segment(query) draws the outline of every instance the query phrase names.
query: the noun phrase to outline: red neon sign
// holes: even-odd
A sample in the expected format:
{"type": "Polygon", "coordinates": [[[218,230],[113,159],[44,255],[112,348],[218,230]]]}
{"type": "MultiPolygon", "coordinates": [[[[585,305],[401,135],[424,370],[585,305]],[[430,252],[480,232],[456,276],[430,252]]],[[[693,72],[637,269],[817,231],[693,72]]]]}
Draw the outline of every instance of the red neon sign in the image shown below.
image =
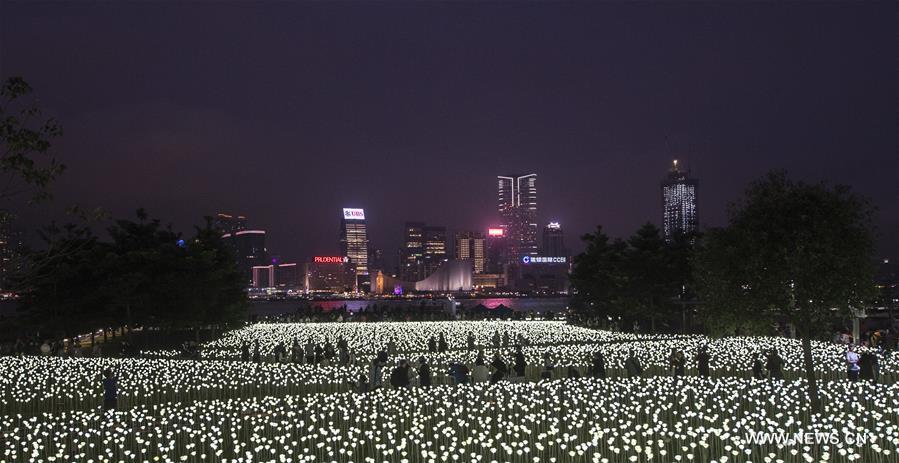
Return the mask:
{"type": "Polygon", "coordinates": [[[312,259],[314,263],[344,263],[348,261],[348,258],[343,256],[316,256],[312,259]]]}
{"type": "Polygon", "coordinates": [[[500,228],[489,228],[488,231],[488,236],[504,236],[504,229],[500,228]]]}

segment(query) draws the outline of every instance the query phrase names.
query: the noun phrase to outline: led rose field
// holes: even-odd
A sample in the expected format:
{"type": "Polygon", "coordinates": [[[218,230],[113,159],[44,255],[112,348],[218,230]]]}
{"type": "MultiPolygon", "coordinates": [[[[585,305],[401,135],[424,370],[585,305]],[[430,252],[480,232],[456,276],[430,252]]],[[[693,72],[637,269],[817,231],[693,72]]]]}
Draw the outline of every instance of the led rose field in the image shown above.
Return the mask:
{"type": "Polygon", "coordinates": [[[861,383],[827,382],[821,393],[828,406],[823,414],[808,414],[802,382],[773,382],[739,379],[718,380],[656,378],[611,380],[582,379],[494,385],[444,386],[398,391],[384,390],[363,394],[317,394],[301,397],[267,398],[142,407],[108,416],[95,412],[66,413],[31,419],[3,418],[2,461],[331,461],[348,462],[507,461],[514,462],[563,461],[636,462],[640,461],[765,462],[844,461],[895,462],[899,436],[899,387],[861,383]],[[836,443],[808,446],[801,443],[771,444],[751,440],[761,432],[793,434],[801,431],[834,438],[836,443]]]}
{"type": "Polygon", "coordinates": [[[539,461],[676,462],[794,462],[827,461],[894,462],[899,444],[899,357],[894,353],[880,357],[880,384],[845,381],[844,346],[813,342],[813,355],[825,408],[819,415],[808,412],[799,341],[781,338],[739,337],[716,339],[700,336],[647,336],[591,330],[558,322],[444,322],[259,324],[233,331],[201,347],[213,360],[179,360],[173,352],[149,352],[150,358],[125,359],[101,358],[0,357],[0,462],[313,461],[336,462],[535,462],[539,461]],[[435,387],[394,390],[388,387],[363,394],[352,392],[349,382],[368,372],[372,358],[392,340],[396,348],[383,372],[385,382],[399,359],[428,358],[435,387]],[[524,381],[452,385],[446,369],[450,362],[472,363],[482,353],[488,363],[498,351],[509,364],[520,338],[528,366],[524,381]],[[356,356],[352,365],[275,363],[272,353],[277,345],[335,342],[342,337],[356,356]],[[753,354],[775,347],[784,360],[784,381],[751,380],[753,354]],[[108,367],[118,376],[119,412],[102,413],[101,372],[108,367]],[[596,351],[604,355],[608,379],[566,378],[569,365],[585,376],[596,351]],[[671,378],[666,364],[672,347],[687,355],[687,377],[671,378]],[[709,379],[696,377],[696,353],[704,345],[712,356],[709,379]],[[643,378],[628,378],[623,364],[632,351],[647,369],[643,378]],[[263,362],[239,362],[241,344],[258,342],[263,362]],[[428,352],[428,341],[443,334],[448,344],[447,352],[428,352]],[[556,367],[551,380],[539,380],[546,353],[556,367]],[[468,333],[475,337],[475,348],[468,348],[468,333]]]}
{"type": "Polygon", "coordinates": [[[308,341],[323,343],[327,340],[333,343],[341,336],[347,341],[350,348],[360,353],[373,352],[392,339],[396,343],[398,352],[416,352],[427,351],[429,338],[444,335],[450,350],[467,349],[467,334],[472,333],[478,346],[492,346],[494,335],[499,334],[501,343],[503,335],[507,335],[512,343],[516,342],[519,336],[524,336],[532,345],[617,341],[642,339],[640,335],[595,330],[569,325],[562,321],[456,321],[452,322],[393,322],[371,323],[265,323],[255,324],[243,329],[229,332],[219,340],[207,344],[207,347],[236,354],[243,342],[259,341],[262,354],[270,354],[279,342],[289,346],[295,339],[303,345],[308,341]]]}

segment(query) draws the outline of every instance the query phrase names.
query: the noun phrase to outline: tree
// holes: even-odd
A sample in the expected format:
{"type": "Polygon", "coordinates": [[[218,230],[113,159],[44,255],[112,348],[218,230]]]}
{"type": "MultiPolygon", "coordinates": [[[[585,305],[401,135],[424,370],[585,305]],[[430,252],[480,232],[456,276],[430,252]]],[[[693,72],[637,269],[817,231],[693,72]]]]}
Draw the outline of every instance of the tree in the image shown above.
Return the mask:
{"type": "Polygon", "coordinates": [[[731,205],[727,227],[706,235],[696,262],[697,287],[704,304],[704,318],[709,322],[721,317],[738,326],[749,325],[752,319],[770,323],[786,321],[797,327],[802,340],[804,363],[812,409],[819,409],[818,390],[811,353],[811,339],[831,322],[835,316],[850,316],[853,308],[859,308],[873,293],[873,242],[870,224],[873,210],[867,201],[852,193],[848,187],[790,181],[784,172],[774,172],[748,186],[742,201],[731,205]]]}
{"type": "Polygon", "coordinates": [[[699,232],[685,233],[678,232],[673,235],[671,240],[666,243],[665,262],[671,287],[672,302],[676,300],[676,304],[680,306],[680,327],[681,333],[688,333],[687,313],[686,306],[695,304],[696,297],[694,289],[694,279],[692,263],[695,257],[696,248],[695,242],[702,237],[699,232]]]}
{"type": "Polygon", "coordinates": [[[613,241],[604,233],[601,226],[597,226],[596,232],[592,234],[586,234],[581,238],[587,245],[585,251],[573,259],[573,268],[569,278],[574,289],[573,306],[588,314],[606,317],[617,317],[624,315],[619,310],[618,300],[620,296],[623,277],[623,262],[626,243],[617,239],[613,241]]]}
{"type": "Polygon", "coordinates": [[[107,292],[117,308],[120,320],[172,329],[198,329],[205,326],[228,326],[245,319],[246,299],[241,283],[241,278],[229,249],[221,239],[221,233],[211,227],[211,219],[207,218],[206,227],[196,228],[196,237],[186,241],[177,233],[161,226],[159,220],[148,220],[145,210],[137,210],[137,221],[119,220],[109,231],[113,252],[108,261],[107,292]]]}
{"type": "Polygon", "coordinates": [[[237,268],[231,249],[222,239],[221,231],[212,226],[212,219],[207,216],[205,227],[197,227],[195,236],[190,245],[191,255],[196,257],[193,263],[192,273],[200,279],[194,283],[195,291],[201,302],[195,317],[199,325],[221,328],[231,327],[246,320],[247,300],[243,287],[243,275],[237,268]]]}
{"type": "MultiPolygon", "coordinates": [[[[169,282],[173,269],[177,268],[177,259],[182,258],[183,250],[176,245],[181,236],[169,228],[162,227],[159,220],[150,220],[143,209],[139,209],[136,213],[137,220],[118,220],[107,230],[111,240],[110,252],[104,262],[105,273],[107,277],[102,288],[109,297],[110,305],[108,309],[110,316],[118,319],[120,323],[135,325],[155,324],[168,317],[163,313],[169,306],[173,298],[173,291],[169,282]]],[[[177,313],[178,309],[173,309],[171,313],[177,313]]]]}
{"type": "Polygon", "coordinates": [[[108,230],[111,241],[101,241],[85,226],[48,227],[43,235],[47,244],[45,250],[29,253],[28,271],[20,280],[24,306],[39,329],[70,335],[104,326],[139,325],[175,329],[223,328],[239,323],[245,318],[247,304],[240,275],[228,247],[222,242],[220,232],[212,228],[208,217],[206,227],[196,228],[196,236],[190,240],[184,240],[168,227],[163,227],[158,220],[149,220],[144,210],[137,210],[137,220],[119,220],[108,230]]]}
{"type": "Polygon", "coordinates": [[[679,235],[670,243],[666,243],[657,227],[648,222],[626,241],[609,239],[598,226],[596,234],[587,234],[583,238],[587,244],[585,252],[575,257],[573,270],[570,279],[575,291],[573,306],[597,315],[623,319],[629,327],[631,322],[638,321],[649,326],[651,331],[656,332],[658,321],[669,325],[675,320],[675,302],[690,282],[690,257],[693,249],[691,237],[679,235]]]}
{"type": "Polygon", "coordinates": [[[61,135],[61,129],[54,119],[41,119],[41,112],[35,103],[24,103],[22,99],[32,92],[32,88],[21,77],[12,77],[3,82],[0,88],[0,172],[4,177],[0,194],[0,199],[7,199],[23,194],[30,194],[30,199],[35,201],[50,198],[49,186],[54,179],[63,172],[65,166],[49,155],[50,140],[61,135]]]}
{"type": "Polygon", "coordinates": [[[624,305],[633,311],[634,315],[649,322],[651,332],[655,332],[657,319],[667,316],[671,305],[671,298],[677,294],[677,284],[668,265],[670,261],[667,257],[667,247],[657,226],[647,222],[629,239],[624,261],[625,276],[624,291],[624,305]]]}
{"type": "Polygon", "coordinates": [[[103,293],[97,290],[97,284],[103,278],[101,263],[106,253],[106,245],[100,242],[87,227],[73,225],[59,226],[52,224],[39,232],[46,246],[42,251],[26,251],[27,265],[23,273],[15,277],[23,309],[27,311],[31,324],[40,331],[57,335],[70,336],[81,332],[95,330],[97,321],[103,317],[103,309],[106,305],[103,293]]]}

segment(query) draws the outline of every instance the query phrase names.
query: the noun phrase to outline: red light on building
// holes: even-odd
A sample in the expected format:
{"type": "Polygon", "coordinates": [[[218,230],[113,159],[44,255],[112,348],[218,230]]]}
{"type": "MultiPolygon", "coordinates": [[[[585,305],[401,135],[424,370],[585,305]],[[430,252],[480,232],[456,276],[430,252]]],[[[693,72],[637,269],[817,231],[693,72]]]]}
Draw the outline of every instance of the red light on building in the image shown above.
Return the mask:
{"type": "Polygon", "coordinates": [[[500,228],[489,228],[488,231],[488,236],[490,236],[499,237],[504,236],[504,229],[500,228]]]}
{"type": "Polygon", "coordinates": [[[348,262],[348,258],[344,256],[316,256],[312,258],[314,263],[344,263],[348,262]]]}

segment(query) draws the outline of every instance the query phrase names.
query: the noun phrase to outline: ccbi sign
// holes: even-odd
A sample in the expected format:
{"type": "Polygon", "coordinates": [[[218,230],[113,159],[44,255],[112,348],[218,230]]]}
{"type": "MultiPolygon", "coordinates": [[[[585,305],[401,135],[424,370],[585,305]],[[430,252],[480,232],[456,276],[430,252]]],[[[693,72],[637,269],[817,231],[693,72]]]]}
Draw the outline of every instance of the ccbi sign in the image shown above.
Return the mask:
{"type": "Polygon", "coordinates": [[[365,218],[363,209],[355,208],[343,208],[343,215],[344,219],[353,220],[364,220],[365,218]]]}
{"type": "Polygon", "coordinates": [[[523,256],[521,261],[525,264],[540,263],[567,263],[567,257],[561,256],[555,256],[551,257],[547,256],[523,256]]]}

